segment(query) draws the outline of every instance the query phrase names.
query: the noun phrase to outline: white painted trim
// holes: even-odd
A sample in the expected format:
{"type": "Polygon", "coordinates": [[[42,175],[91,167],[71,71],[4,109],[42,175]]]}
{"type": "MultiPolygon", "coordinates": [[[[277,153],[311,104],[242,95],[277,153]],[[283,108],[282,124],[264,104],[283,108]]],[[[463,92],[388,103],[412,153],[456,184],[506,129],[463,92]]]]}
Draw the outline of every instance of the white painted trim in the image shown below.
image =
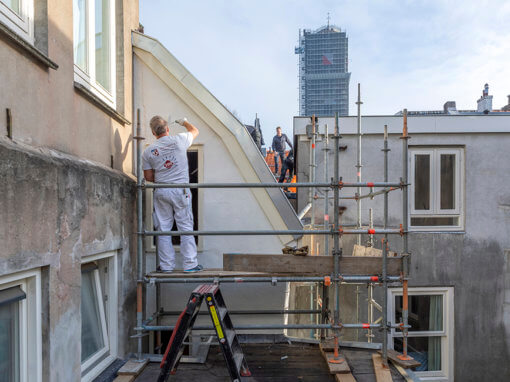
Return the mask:
{"type": "Polygon", "coordinates": [[[3,289],[14,286],[19,285],[26,294],[26,299],[20,301],[20,353],[21,382],[42,382],[42,356],[41,291],[41,277],[39,268],[34,270],[20,272],[0,277],[0,288],[3,289]]]}
{"type": "Polygon", "coordinates": [[[34,43],[34,0],[20,0],[20,4],[21,16],[16,13],[5,4],[0,1],[0,20],[21,37],[29,43],[33,45],[34,43]]]}
{"type": "MultiPolygon", "coordinates": [[[[87,54],[86,54],[88,73],[84,71],[74,63],[74,80],[82,85],[101,99],[109,106],[116,110],[116,58],[115,9],[115,0],[109,0],[110,10],[110,21],[109,25],[110,43],[110,71],[111,91],[104,89],[96,80],[95,53],[95,3],[91,0],[86,0],[86,18],[87,28],[86,32],[87,40],[87,54]]],[[[77,21],[73,17],[73,22],[77,21]]]]}
{"type": "MultiPolygon", "coordinates": [[[[409,290],[409,296],[414,295],[443,295],[443,331],[426,332],[422,331],[418,332],[408,332],[408,337],[441,336],[441,357],[442,371],[415,372],[416,375],[420,377],[421,381],[435,381],[454,382],[454,287],[411,287],[409,290]]],[[[402,295],[402,288],[389,288],[388,293],[388,309],[387,314],[390,323],[395,324],[395,315],[394,302],[395,296],[402,295]]],[[[392,327],[388,335],[388,343],[391,349],[394,345],[393,338],[403,337],[401,333],[392,327]]]]}
{"type": "MultiPolygon", "coordinates": [[[[105,279],[105,285],[106,291],[102,291],[98,288],[98,296],[100,292],[102,302],[99,304],[102,328],[106,346],[99,352],[81,366],[82,372],[107,354],[109,354],[92,369],[82,376],[82,382],[88,382],[93,380],[116,359],[118,352],[118,314],[119,310],[118,303],[118,260],[117,251],[109,251],[101,253],[87,256],[83,256],[81,260],[82,264],[97,261],[105,260],[107,263],[107,271],[105,279]],[[108,299],[104,305],[104,292],[106,292],[108,299]],[[103,306],[106,305],[106,310],[103,306]]],[[[96,287],[101,288],[99,277],[99,273],[100,269],[94,271],[96,282],[96,287]]]]}

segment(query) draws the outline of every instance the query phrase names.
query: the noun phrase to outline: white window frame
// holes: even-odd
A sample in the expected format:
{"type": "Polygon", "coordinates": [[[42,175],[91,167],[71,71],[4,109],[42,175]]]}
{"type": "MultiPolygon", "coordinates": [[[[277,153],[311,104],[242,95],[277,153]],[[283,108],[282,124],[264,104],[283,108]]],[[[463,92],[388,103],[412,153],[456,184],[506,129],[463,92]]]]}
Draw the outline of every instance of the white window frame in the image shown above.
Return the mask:
{"type": "MultiPolygon", "coordinates": [[[[109,31],[110,35],[110,71],[111,91],[106,90],[96,81],[95,44],[95,4],[94,0],[86,0],[86,19],[87,29],[86,34],[87,42],[87,62],[88,74],[74,62],[74,80],[82,85],[97,96],[112,108],[116,109],[116,44],[115,21],[115,0],[110,0],[110,7],[109,11],[110,15],[109,31]]],[[[73,56],[74,54],[74,42],[73,44],[73,56]]],[[[77,21],[73,18],[73,23],[77,21]]],[[[73,62],[77,59],[74,57],[73,62]]]]}
{"type": "Polygon", "coordinates": [[[408,223],[411,230],[418,230],[433,231],[437,230],[446,231],[458,231],[464,229],[464,191],[465,187],[464,178],[464,148],[458,147],[446,147],[437,146],[433,147],[409,147],[410,154],[409,177],[411,184],[409,188],[410,215],[408,223]],[[440,209],[440,158],[442,154],[456,154],[455,169],[455,209],[440,209]],[[415,210],[415,155],[430,155],[430,188],[429,192],[430,198],[430,210],[415,210]],[[421,217],[425,218],[436,217],[458,217],[458,225],[447,225],[413,226],[411,218],[418,218],[421,217]]]}
{"type": "Polygon", "coordinates": [[[118,348],[117,344],[118,334],[118,274],[117,251],[109,251],[103,253],[82,257],[82,265],[96,261],[101,261],[105,263],[107,268],[105,283],[105,291],[102,290],[99,275],[102,265],[101,263],[98,269],[93,271],[98,297],[101,292],[101,299],[98,299],[100,312],[103,339],[106,346],[81,365],[82,376],[81,381],[86,382],[92,381],[114,361],[118,354],[118,348]],[[104,300],[105,293],[107,297],[106,304],[104,300]],[[104,358],[100,363],[96,362],[103,357],[104,358]],[[90,367],[97,363],[93,368],[90,367]]]}
{"type": "Polygon", "coordinates": [[[0,0],[0,21],[6,25],[17,34],[32,45],[34,44],[34,0],[20,0],[20,6],[21,16],[16,13],[0,0]]]}
{"type": "MultiPolygon", "coordinates": [[[[409,296],[424,295],[441,295],[443,302],[443,331],[408,331],[408,337],[429,337],[434,336],[441,337],[441,370],[437,371],[416,371],[415,374],[419,377],[421,381],[433,381],[454,382],[454,287],[413,287],[408,289],[409,296]]],[[[395,312],[395,296],[402,296],[403,292],[402,288],[389,288],[388,293],[388,309],[387,313],[391,324],[400,324],[396,321],[395,312]]],[[[394,349],[394,338],[402,338],[402,332],[392,327],[388,336],[388,343],[390,348],[394,349]]]]}
{"type": "Polygon", "coordinates": [[[0,289],[4,289],[19,286],[26,293],[26,298],[20,301],[20,382],[42,382],[42,347],[41,310],[41,275],[39,269],[22,272],[0,277],[0,289]]]}

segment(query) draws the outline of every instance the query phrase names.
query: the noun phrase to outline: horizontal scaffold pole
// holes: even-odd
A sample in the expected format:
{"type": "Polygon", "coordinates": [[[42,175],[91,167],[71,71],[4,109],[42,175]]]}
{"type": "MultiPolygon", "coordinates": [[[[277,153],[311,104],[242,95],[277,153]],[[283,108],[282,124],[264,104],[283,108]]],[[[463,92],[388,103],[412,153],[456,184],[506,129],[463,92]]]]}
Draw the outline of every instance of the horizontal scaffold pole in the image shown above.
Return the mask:
{"type": "Polygon", "coordinates": [[[400,188],[406,186],[400,182],[360,182],[348,183],[344,182],[336,183],[315,182],[297,183],[277,183],[266,183],[180,183],[176,184],[156,183],[145,183],[138,186],[144,188],[277,188],[292,187],[303,188],[310,187],[308,188],[319,187],[332,188],[373,187],[380,188],[378,187],[400,188]]]}
{"type": "Polygon", "coordinates": [[[337,230],[334,229],[330,230],[231,230],[211,231],[207,230],[185,231],[150,231],[138,232],[138,234],[148,236],[179,236],[183,235],[204,236],[260,236],[283,235],[320,235],[365,234],[403,234],[402,229],[344,229],[337,230]]]}
{"type": "MultiPolygon", "coordinates": [[[[380,328],[382,324],[375,324],[362,323],[358,324],[341,324],[338,326],[330,324],[262,324],[258,325],[254,324],[248,325],[235,325],[234,330],[262,330],[285,329],[373,329],[380,328]]],[[[174,330],[174,326],[160,326],[142,325],[142,328],[135,328],[135,330],[156,331],[170,331],[174,330]]],[[[213,326],[195,325],[192,330],[214,330],[213,326]]],[[[388,325],[388,327],[398,329],[402,327],[401,325],[388,325]]]]}
{"type": "MultiPolygon", "coordinates": [[[[143,280],[147,283],[230,283],[264,283],[268,282],[273,284],[279,282],[325,282],[325,277],[244,277],[220,277],[196,276],[194,277],[183,278],[163,277],[147,277],[143,280]]],[[[339,281],[345,283],[379,283],[383,281],[381,277],[377,276],[353,276],[347,275],[345,276],[340,276],[339,281]]],[[[398,276],[387,276],[387,282],[400,282],[401,278],[398,276]]],[[[332,277],[329,280],[334,281],[332,277]]]]}

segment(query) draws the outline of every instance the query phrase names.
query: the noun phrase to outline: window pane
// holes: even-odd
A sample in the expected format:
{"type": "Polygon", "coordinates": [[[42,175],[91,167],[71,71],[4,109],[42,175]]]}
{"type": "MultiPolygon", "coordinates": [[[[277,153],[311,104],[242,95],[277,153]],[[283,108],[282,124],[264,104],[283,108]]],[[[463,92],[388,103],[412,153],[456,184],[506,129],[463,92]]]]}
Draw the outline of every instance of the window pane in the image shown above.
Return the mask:
{"type": "Polygon", "coordinates": [[[111,91],[110,64],[110,10],[110,0],[95,0],[95,51],[96,79],[97,83],[104,87],[106,90],[111,91]]]}
{"type": "Polygon", "coordinates": [[[16,13],[16,14],[21,15],[21,8],[20,6],[21,0],[1,0],[2,4],[3,3],[9,8],[16,13]]]}
{"type": "Polygon", "coordinates": [[[455,154],[441,154],[440,164],[441,168],[440,183],[441,181],[440,190],[440,209],[455,209],[455,159],[456,161],[455,154]]]}
{"type": "Polygon", "coordinates": [[[415,183],[414,187],[415,191],[414,197],[415,201],[415,210],[430,210],[430,155],[426,154],[422,155],[415,155],[415,183]]]}
{"type": "Polygon", "coordinates": [[[98,297],[94,275],[96,271],[82,273],[82,285],[81,294],[82,298],[81,305],[82,327],[81,342],[82,340],[82,350],[81,359],[82,363],[88,359],[98,351],[105,347],[98,301],[98,297]]]}
{"type": "Polygon", "coordinates": [[[88,49],[87,32],[86,0],[73,0],[73,28],[74,50],[74,63],[84,71],[88,73],[88,68],[87,51],[88,49]]]}
{"type": "MultiPolygon", "coordinates": [[[[413,296],[409,296],[409,308],[408,323],[413,327],[408,330],[411,331],[443,331],[443,295],[415,295],[413,296]]],[[[395,315],[396,323],[400,322],[402,315],[402,296],[395,296],[395,315]]]]}
{"type": "Polygon", "coordinates": [[[15,302],[0,306],[0,376],[7,376],[6,380],[16,382],[20,381],[20,351],[19,316],[20,302],[15,302]]]}
{"type": "Polygon", "coordinates": [[[414,226],[459,226],[459,217],[411,217],[411,225],[414,226]]]}
{"type": "MultiPolygon", "coordinates": [[[[441,337],[408,337],[408,354],[422,364],[414,370],[418,371],[437,371],[441,370],[441,337]]],[[[403,347],[402,338],[394,338],[394,347],[396,351],[401,352],[403,351],[403,347]]]]}

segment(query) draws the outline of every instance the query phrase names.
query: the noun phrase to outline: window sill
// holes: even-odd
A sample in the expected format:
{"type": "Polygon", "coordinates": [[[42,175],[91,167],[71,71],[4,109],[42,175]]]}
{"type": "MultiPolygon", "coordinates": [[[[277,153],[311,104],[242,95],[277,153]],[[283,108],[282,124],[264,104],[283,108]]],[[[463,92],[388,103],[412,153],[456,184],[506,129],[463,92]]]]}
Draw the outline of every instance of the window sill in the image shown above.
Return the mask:
{"type": "Polygon", "coordinates": [[[53,61],[44,53],[35,47],[24,39],[2,22],[0,20],[0,36],[4,36],[7,40],[9,42],[22,52],[28,55],[39,64],[52,69],[57,70],[59,66],[53,61]]]}
{"type": "Polygon", "coordinates": [[[113,108],[84,86],[78,82],[74,81],[74,86],[75,90],[87,99],[96,106],[98,107],[117,121],[123,125],[129,125],[132,123],[113,108]]]}

